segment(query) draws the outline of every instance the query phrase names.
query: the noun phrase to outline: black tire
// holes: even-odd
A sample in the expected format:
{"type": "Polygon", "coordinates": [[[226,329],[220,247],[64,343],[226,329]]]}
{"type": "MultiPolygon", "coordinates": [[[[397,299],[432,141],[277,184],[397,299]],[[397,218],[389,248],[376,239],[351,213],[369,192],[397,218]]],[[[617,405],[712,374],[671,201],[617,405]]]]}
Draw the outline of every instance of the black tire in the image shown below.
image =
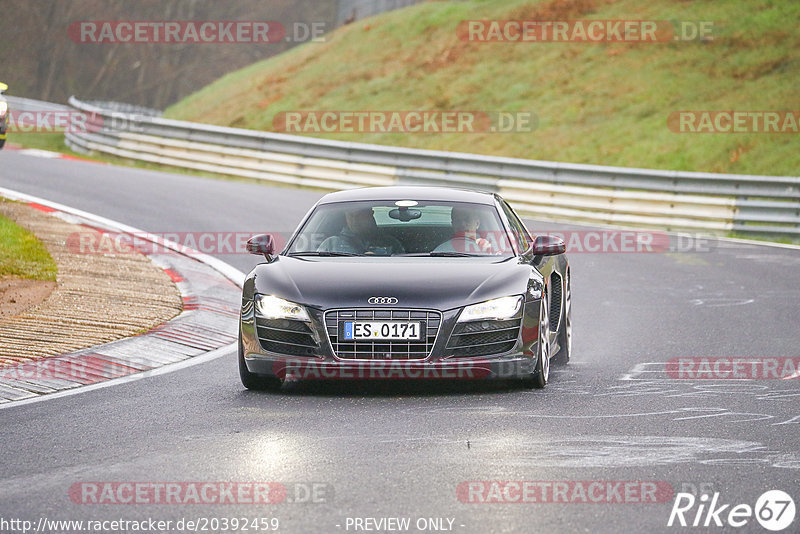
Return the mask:
{"type": "Polygon", "coordinates": [[[567,365],[571,358],[572,346],[572,335],[571,312],[572,307],[571,300],[571,284],[570,280],[571,276],[569,271],[567,271],[564,284],[564,315],[558,335],[559,352],[553,357],[553,363],[560,366],[567,365]]]}
{"type": "Polygon", "coordinates": [[[539,324],[539,335],[537,345],[537,361],[535,370],[530,376],[523,379],[524,385],[529,388],[543,389],[547,384],[549,379],[550,361],[550,333],[549,310],[549,300],[545,291],[540,301],[539,324]]]}
{"type": "Polygon", "coordinates": [[[2,149],[6,141],[6,139],[0,139],[0,149],[2,149]]]}
{"type": "Polygon", "coordinates": [[[245,388],[250,390],[265,391],[278,391],[284,382],[276,376],[264,376],[252,373],[248,370],[244,359],[242,342],[240,332],[238,347],[238,360],[240,379],[245,388]]]}

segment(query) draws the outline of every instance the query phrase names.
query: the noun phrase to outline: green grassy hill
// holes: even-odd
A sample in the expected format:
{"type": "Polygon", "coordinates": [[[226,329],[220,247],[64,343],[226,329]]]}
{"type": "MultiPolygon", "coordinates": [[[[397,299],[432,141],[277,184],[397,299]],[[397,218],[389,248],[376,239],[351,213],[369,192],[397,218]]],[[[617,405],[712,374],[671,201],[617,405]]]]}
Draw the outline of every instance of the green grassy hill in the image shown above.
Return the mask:
{"type": "Polygon", "coordinates": [[[800,110],[800,32],[795,31],[800,15],[800,3],[780,0],[523,0],[491,1],[469,0],[458,2],[430,2],[345,26],[330,35],[325,43],[310,43],[227,75],[167,110],[168,117],[270,131],[276,114],[287,110],[480,110],[535,111],[540,122],[530,133],[436,134],[331,134],[324,137],[344,140],[559,161],[652,168],[800,176],[800,134],[732,133],[675,133],[666,126],[669,114],[681,110],[800,110]],[[461,21],[473,19],[567,20],[575,18],[641,20],[714,21],[713,39],[684,42],[640,43],[482,43],[460,40],[456,31],[461,21]]]}

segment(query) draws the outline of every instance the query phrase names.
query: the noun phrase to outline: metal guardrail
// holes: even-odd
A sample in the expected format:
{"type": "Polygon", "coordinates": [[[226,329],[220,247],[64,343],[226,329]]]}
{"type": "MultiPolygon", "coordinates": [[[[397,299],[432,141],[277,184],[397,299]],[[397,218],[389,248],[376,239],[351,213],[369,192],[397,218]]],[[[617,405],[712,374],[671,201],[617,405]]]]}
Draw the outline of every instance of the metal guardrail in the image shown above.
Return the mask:
{"type": "Polygon", "coordinates": [[[160,117],[163,111],[155,109],[137,105],[125,103],[109,101],[86,101],[85,103],[95,107],[105,109],[105,110],[119,113],[137,115],[141,115],[151,117],[160,117]]]}
{"type": "Polygon", "coordinates": [[[19,112],[26,111],[30,112],[47,111],[63,111],[71,109],[69,106],[43,101],[8,95],[3,95],[3,97],[8,103],[10,109],[14,112],[19,112]]]}
{"type": "Polygon", "coordinates": [[[654,170],[562,163],[372,145],[223,127],[117,112],[72,98],[69,105],[91,115],[87,132],[67,132],[66,143],[78,152],[101,152],[126,158],[203,171],[329,189],[342,189],[372,185],[411,184],[442,184],[472,187],[499,192],[522,212],[537,218],[668,229],[778,236],[800,238],[800,177],[759,176],[654,170]]]}

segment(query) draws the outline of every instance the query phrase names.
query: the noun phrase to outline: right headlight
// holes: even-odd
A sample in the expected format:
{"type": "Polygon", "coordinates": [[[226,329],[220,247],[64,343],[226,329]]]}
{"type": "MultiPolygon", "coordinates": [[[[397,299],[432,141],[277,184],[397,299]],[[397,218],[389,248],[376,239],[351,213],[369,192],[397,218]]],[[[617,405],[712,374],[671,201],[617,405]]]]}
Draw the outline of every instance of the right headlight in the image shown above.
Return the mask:
{"type": "Polygon", "coordinates": [[[480,320],[500,320],[509,319],[515,316],[520,309],[524,298],[520,295],[518,296],[501,297],[465,307],[458,318],[458,322],[464,322],[480,320]]]}
{"type": "Polygon", "coordinates": [[[4,101],[0,101],[0,118],[4,116],[7,112],[8,108],[7,103],[4,101]]]}
{"type": "Polygon", "coordinates": [[[255,300],[256,313],[261,317],[268,319],[289,319],[307,322],[311,322],[307,311],[304,306],[272,295],[256,295],[255,300]]]}

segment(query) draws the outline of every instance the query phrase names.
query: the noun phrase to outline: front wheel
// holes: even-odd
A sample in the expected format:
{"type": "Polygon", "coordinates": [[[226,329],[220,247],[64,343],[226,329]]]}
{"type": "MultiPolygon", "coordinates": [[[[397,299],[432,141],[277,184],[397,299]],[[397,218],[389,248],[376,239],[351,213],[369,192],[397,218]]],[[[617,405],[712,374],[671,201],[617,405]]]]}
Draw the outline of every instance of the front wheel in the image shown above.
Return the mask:
{"type": "Polygon", "coordinates": [[[545,387],[549,379],[550,361],[550,332],[549,309],[549,300],[545,291],[542,296],[540,303],[537,349],[537,360],[536,367],[533,374],[524,380],[525,386],[540,389],[545,387]]]}
{"type": "Polygon", "coordinates": [[[277,391],[282,385],[283,381],[277,377],[271,376],[264,376],[249,372],[247,368],[243,352],[243,348],[240,332],[238,347],[238,360],[240,379],[245,388],[252,390],[266,390],[277,391]]]}

